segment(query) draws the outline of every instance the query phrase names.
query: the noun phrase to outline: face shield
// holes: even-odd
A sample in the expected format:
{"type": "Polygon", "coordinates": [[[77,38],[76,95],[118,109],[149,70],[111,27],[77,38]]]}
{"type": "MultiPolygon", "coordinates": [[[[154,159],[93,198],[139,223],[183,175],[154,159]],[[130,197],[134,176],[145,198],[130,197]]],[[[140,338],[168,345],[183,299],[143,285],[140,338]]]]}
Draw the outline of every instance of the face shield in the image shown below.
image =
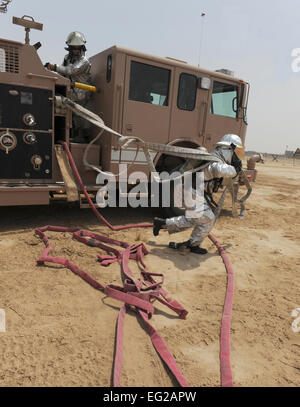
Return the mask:
{"type": "Polygon", "coordinates": [[[233,152],[234,151],[230,148],[223,148],[221,149],[220,150],[220,151],[226,163],[230,164],[232,160],[233,152]]]}
{"type": "Polygon", "coordinates": [[[69,46],[69,52],[74,55],[80,55],[82,50],[82,46],[69,46]]]}
{"type": "Polygon", "coordinates": [[[216,146],[212,153],[213,154],[220,158],[228,164],[231,165],[231,161],[233,156],[233,151],[231,147],[229,146],[216,146]]]}
{"type": "Polygon", "coordinates": [[[236,155],[238,159],[242,161],[243,160],[245,155],[244,151],[244,147],[242,146],[234,146],[234,152],[236,155]]]}
{"type": "Polygon", "coordinates": [[[81,57],[85,55],[84,48],[85,47],[79,46],[69,46],[69,47],[65,49],[69,51],[69,58],[71,58],[71,62],[73,62],[80,59],[81,57]]]}

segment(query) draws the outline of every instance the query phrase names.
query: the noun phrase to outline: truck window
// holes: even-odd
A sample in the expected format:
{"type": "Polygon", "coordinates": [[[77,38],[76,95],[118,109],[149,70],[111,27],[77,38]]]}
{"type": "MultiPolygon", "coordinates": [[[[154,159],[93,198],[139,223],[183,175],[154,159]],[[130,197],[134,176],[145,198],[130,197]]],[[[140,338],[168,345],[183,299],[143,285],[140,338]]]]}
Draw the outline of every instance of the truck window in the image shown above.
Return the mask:
{"type": "Polygon", "coordinates": [[[170,70],[133,61],[131,63],[129,93],[129,99],[131,100],[163,106],[168,106],[168,100],[170,76],[171,71],[170,70]]]}
{"type": "Polygon", "coordinates": [[[0,42],[0,72],[19,73],[19,48],[5,44],[1,41],[0,42]]]}
{"type": "Polygon", "coordinates": [[[112,56],[111,54],[107,56],[107,62],[106,77],[106,81],[108,84],[111,80],[112,70],[112,56]]]}
{"type": "Polygon", "coordinates": [[[184,110],[193,111],[195,107],[196,100],[197,84],[197,77],[193,75],[185,73],[181,73],[180,75],[178,91],[177,103],[177,107],[180,109],[184,110]]]}
{"type": "Polygon", "coordinates": [[[2,48],[0,48],[0,72],[4,72],[7,70],[5,69],[6,63],[6,57],[5,50],[2,48]]]}
{"type": "Polygon", "coordinates": [[[238,94],[238,90],[237,86],[230,84],[223,83],[214,81],[211,102],[210,113],[223,116],[235,118],[237,117],[237,112],[233,110],[236,109],[236,103],[238,94]]]}

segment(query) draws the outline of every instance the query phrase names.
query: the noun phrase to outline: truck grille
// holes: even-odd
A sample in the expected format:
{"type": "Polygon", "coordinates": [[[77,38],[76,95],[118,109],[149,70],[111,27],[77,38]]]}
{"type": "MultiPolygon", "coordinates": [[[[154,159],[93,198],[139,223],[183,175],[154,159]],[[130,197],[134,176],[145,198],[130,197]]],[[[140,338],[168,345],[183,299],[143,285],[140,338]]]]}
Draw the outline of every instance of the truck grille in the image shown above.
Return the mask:
{"type": "Polygon", "coordinates": [[[19,73],[19,48],[15,46],[9,45],[7,43],[0,41],[0,72],[19,73]]]}

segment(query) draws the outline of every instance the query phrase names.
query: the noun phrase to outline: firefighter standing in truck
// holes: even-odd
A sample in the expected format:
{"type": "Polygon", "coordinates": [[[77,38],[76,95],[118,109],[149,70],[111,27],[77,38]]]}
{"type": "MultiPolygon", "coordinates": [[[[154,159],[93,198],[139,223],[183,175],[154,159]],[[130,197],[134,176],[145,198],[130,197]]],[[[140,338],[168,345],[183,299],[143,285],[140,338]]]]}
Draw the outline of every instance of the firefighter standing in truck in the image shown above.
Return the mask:
{"type": "MultiPolygon", "coordinates": [[[[58,73],[70,79],[72,86],[72,100],[75,102],[88,109],[91,96],[91,93],[82,89],[75,88],[74,83],[78,82],[90,85],[91,83],[91,76],[90,72],[91,68],[91,64],[85,55],[86,49],[86,39],[82,33],[76,31],[70,33],[67,38],[66,43],[69,47],[65,48],[69,53],[65,57],[62,65],[58,65],[49,63],[45,63],[45,67],[50,70],[58,73]]],[[[72,141],[82,143],[88,142],[89,138],[88,131],[89,127],[89,122],[78,116],[73,115],[73,122],[72,141]]]]}

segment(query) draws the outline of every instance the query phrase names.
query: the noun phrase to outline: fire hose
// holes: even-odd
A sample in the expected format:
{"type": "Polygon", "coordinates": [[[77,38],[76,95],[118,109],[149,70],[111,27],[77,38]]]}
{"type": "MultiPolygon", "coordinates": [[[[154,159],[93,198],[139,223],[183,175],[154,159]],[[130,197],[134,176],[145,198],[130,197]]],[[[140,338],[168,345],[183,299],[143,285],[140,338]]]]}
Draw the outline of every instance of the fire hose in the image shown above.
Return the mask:
{"type": "MultiPolygon", "coordinates": [[[[61,96],[56,96],[55,103],[59,106],[65,105],[73,112],[77,115],[88,121],[92,124],[101,129],[100,133],[89,143],[84,152],[83,159],[83,164],[105,175],[113,175],[102,171],[101,169],[88,163],[87,159],[87,155],[90,148],[100,137],[104,130],[119,138],[118,143],[120,150],[119,163],[121,160],[122,149],[133,143],[136,149],[136,153],[132,161],[129,166],[133,165],[138,155],[139,150],[142,149],[145,155],[149,167],[156,181],[162,184],[170,180],[162,180],[156,172],[153,161],[150,156],[149,149],[153,149],[169,155],[173,155],[187,159],[186,163],[182,168],[181,173],[177,176],[172,176],[172,181],[184,177],[185,171],[183,168],[187,169],[190,163],[204,160],[205,164],[201,163],[198,167],[194,165],[187,171],[191,174],[203,170],[211,162],[220,160],[218,158],[202,151],[195,149],[161,145],[156,143],[147,143],[138,137],[132,137],[124,136],[105,125],[101,117],[68,98],[61,96]]],[[[234,206],[236,201],[241,205],[240,218],[244,217],[245,206],[245,202],[251,194],[252,189],[248,179],[242,169],[239,175],[239,182],[242,181],[247,188],[247,192],[242,198],[237,199],[232,179],[230,188],[233,198],[234,196],[233,204],[234,206]]],[[[76,84],[84,87],[84,84],[76,84]]],[[[222,210],[220,204],[218,210],[222,210]]],[[[118,176],[121,174],[112,174],[118,176]]]]}
{"type": "Polygon", "coordinates": [[[144,227],[151,227],[154,226],[150,223],[139,224],[133,225],[128,225],[118,226],[116,227],[112,225],[100,214],[89,196],[89,195],[83,183],[77,168],[74,160],[70,151],[67,143],[66,142],[62,142],[62,144],[68,156],[71,167],[78,182],[81,190],[84,194],[90,206],[97,218],[101,221],[110,229],[114,231],[118,231],[131,228],[144,227]]]}
{"type": "MultiPolygon", "coordinates": [[[[153,345],[180,385],[184,387],[188,385],[173,357],[161,337],[149,321],[154,311],[152,301],[157,300],[164,304],[178,314],[180,318],[185,318],[188,312],[175,300],[171,299],[162,287],[164,276],[160,273],[150,273],[143,261],[143,256],[149,253],[143,244],[130,244],[74,228],[66,228],[55,226],[46,226],[35,230],[36,234],[42,239],[46,247],[38,261],[38,265],[47,262],[51,262],[63,265],[79,276],[95,288],[101,291],[108,296],[124,303],[120,310],[117,323],[113,379],[114,386],[119,386],[122,366],[123,346],[123,328],[126,311],[130,308],[134,308],[142,318],[147,327],[153,345]],[[101,265],[105,266],[118,261],[125,276],[123,280],[123,287],[112,285],[103,286],[87,273],[68,260],[61,258],[49,257],[50,243],[45,233],[47,230],[59,232],[73,232],[73,238],[82,243],[95,247],[99,247],[114,255],[98,256],[101,265]],[[141,270],[141,276],[140,280],[135,280],[128,264],[130,259],[136,260],[141,270]],[[119,250],[107,244],[113,244],[121,247],[125,250],[119,250]],[[162,277],[158,283],[152,276],[162,277]]],[[[233,386],[232,374],[230,364],[230,326],[232,311],[234,280],[233,270],[229,260],[224,250],[211,233],[208,238],[215,244],[223,260],[228,276],[226,294],[221,325],[220,349],[221,385],[226,387],[233,386]]],[[[102,222],[111,230],[118,231],[131,228],[152,227],[151,223],[136,224],[130,225],[114,226],[100,214],[90,198],[81,178],[67,143],[61,142],[67,154],[70,164],[81,190],[84,194],[94,214],[102,222]]],[[[99,124],[98,118],[91,111],[89,117],[91,122],[99,124]]],[[[119,134],[113,131],[101,123],[102,129],[107,129],[119,136],[119,134]]],[[[225,190],[220,201],[224,202],[225,190]]]]}
{"type": "MultiPolygon", "coordinates": [[[[129,307],[134,308],[142,318],[148,329],[148,332],[154,347],[162,359],[166,364],[180,385],[184,387],[188,385],[173,357],[161,337],[149,321],[154,311],[152,303],[156,299],[177,313],[180,318],[185,318],[188,312],[175,300],[171,299],[162,287],[164,276],[160,273],[149,273],[142,257],[149,252],[143,244],[130,244],[74,228],[66,228],[55,226],[46,226],[35,230],[36,234],[42,239],[46,247],[38,261],[38,265],[47,262],[51,262],[63,265],[86,281],[95,288],[107,295],[124,303],[120,310],[117,325],[113,379],[114,386],[119,386],[122,366],[123,350],[123,330],[125,314],[129,307]],[[123,287],[112,285],[103,286],[87,273],[68,260],[61,258],[49,257],[50,243],[45,233],[47,230],[59,232],[73,232],[73,238],[82,243],[95,247],[99,247],[114,255],[98,256],[101,265],[105,266],[118,261],[125,276],[123,287]],[[142,279],[135,280],[128,264],[130,259],[136,260],[141,269],[142,279]],[[122,247],[126,250],[121,251],[107,245],[108,243],[122,247]],[[155,281],[153,276],[162,277],[160,282],[155,281]]],[[[234,284],[234,276],[231,264],[224,250],[211,233],[208,238],[216,245],[225,265],[228,276],[226,294],[221,326],[220,351],[221,383],[222,387],[232,387],[233,383],[230,362],[230,326],[232,311],[234,284]]],[[[89,196],[83,183],[67,144],[62,142],[67,154],[72,168],[82,191],[85,195],[91,208],[98,219],[113,231],[142,227],[152,227],[151,223],[118,226],[114,227],[99,213],[89,196]]]]}
{"type": "Polygon", "coordinates": [[[107,296],[120,301],[124,303],[120,310],[117,325],[117,329],[113,375],[113,386],[119,386],[122,366],[123,346],[123,332],[124,320],[126,312],[129,308],[135,309],[142,318],[148,329],[148,332],[154,347],[162,359],[166,364],[180,385],[185,388],[188,385],[169,350],[163,340],[153,326],[149,322],[154,312],[153,301],[158,300],[178,314],[180,318],[185,318],[188,312],[162,288],[164,277],[162,273],[152,273],[148,271],[147,267],[143,261],[143,256],[149,253],[146,248],[142,243],[132,245],[93,233],[73,228],[68,228],[56,226],[47,226],[35,229],[35,233],[42,239],[46,247],[37,262],[38,264],[42,265],[46,262],[56,263],[62,265],[67,268],[107,296]],[[123,287],[110,284],[111,285],[104,286],[87,273],[65,258],[53,257],[48,256],[51,247],[48,238],[45,233],[47,230],[57,232],[69,232],[73,234],[73,239],[93,247],[98,247],[113,255],[97,256],[102,266],[107,266],[112,263],[117,262],[120,264],[123,275],[123,287]],[[136,281],[128,265],[130,259],[136,260],[141,272],[141,277],[136,281]],[[159,282],[153,279],[154,276],[162,278],[159,282]],[[117,249],[113,246],[118,246],[124,250],[117,249]],[[108,244],[115,245],[110,247],[108,244]]]}

